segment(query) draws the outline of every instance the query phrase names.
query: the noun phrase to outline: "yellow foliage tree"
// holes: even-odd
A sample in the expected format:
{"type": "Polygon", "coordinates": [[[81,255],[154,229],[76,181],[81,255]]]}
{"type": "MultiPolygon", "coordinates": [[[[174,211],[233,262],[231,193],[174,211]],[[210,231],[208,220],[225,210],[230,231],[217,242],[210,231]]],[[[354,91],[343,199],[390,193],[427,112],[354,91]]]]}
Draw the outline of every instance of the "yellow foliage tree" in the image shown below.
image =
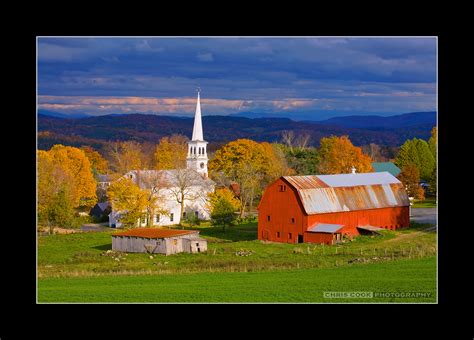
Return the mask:
{"type": "Polygon", "coordinates": [[[166,169],[172,169],[183,168],[186,166],[187,148],[187,144],[188,138],[182,135],[174,135],[170,137],[165,137],[161,138],[159,143],[156,147],[155,156],[155,168],[159,170],[166,169]]]}
{"type": "Polygon", "coordinates": [[[54,145],[48,152],[54,163],[60,166],[63,170],[72,180],[72,194],[74,198],[73,203],[74,207],[84,206],[85,207],[92,207],[97,202],[96,189],[96,182],[93,175],[90,162],[83,151],[77,148],[63,145],[54,145]]]}
{"type": "Polygon", "coordinates": [[[142,216],[144,215],[149,203],[148,198],[148,191],[143,190],[130,179],[126,178],[122,178],[112,183],[108,188],[107,193],[113,210],[121,212],[121,222],[128,227],[135,227],[142,216]]]}
{"type": "Polygon", "coordinates": [[[322,138],[320,142],[320,146],[318,154],[319,158],[319,172],[322,174],[334,174],[351,173],[352,167],[355,167],[358,173],[373,172],[372,164],[371,166],[372,160],[368,155],[363,154],[362,149],[353,145],[348,137],[349,136],[330,136],[332,137],[322,138]]]}
{"type": "Polygon", "coordinates": [[[51,213],[54,209],[60,209],[61,207],[55,207],[54,205],[58,204],[58,197],[64,202],[66,206],[73,206],[74,196],[73,198],[72,182],[72,178],[59,164],[55,163],[50,154],[47,151],[39,150],[37,152],[37,168],[38,172],[37,185],[37,198],[38,196],[37,207],[38,219],[40,224],[47,224],[51,228],[53,223],[57,223],[51,213]]]}
{"type": "Polygon", "coordinates": [[[247,139],[240,139],[228,143],[221,148],[216,152],[214,157],[209,163],[208,167],[212,176],[217,176],[220,172],[231,181],[238,183],[240,188],[240,194],[239,198],[241,202],[240,216],[242,217],[246,206],[248,205],[252,206],[254,198],[260,194],[266,184],[283,175],[287,175],[292,173],[288,167],[283,154],[275,147],[271,144],[267,143],[260,143],[247,139]]]}

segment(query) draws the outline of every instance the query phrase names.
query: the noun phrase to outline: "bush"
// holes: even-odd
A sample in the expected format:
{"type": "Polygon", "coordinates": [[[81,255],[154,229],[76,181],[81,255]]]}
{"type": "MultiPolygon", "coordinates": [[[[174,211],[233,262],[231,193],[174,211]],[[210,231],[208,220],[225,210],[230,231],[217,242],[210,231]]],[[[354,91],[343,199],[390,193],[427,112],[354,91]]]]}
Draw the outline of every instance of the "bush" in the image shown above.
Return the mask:
{"type": "Polygon", "coordinates": [[[190,227],[197,226],[195,225],[200,225],[200,219],[194,214],[187,214],[185,218],[185,222],[188,223],[190,227]]]}

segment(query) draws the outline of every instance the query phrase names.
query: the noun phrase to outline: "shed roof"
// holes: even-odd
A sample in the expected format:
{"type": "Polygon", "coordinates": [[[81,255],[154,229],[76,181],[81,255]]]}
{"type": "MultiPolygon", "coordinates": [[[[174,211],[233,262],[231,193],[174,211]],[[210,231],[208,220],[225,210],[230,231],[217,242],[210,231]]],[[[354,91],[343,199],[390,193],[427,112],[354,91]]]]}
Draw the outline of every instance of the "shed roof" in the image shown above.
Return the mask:
{"type": "Polygon", "coordinates": [[[332,233],[334,233],[340,230],[343,226],[344,225],[338,224],[337,224],[317,223],[309,228],[308,227],[308,231],[313,232],[332,233]]]}
{"type": "Polygon", "coordinates": [[[398,176],[398,175],[401,171],[399,167],[398,167],[392,162],[374,162],[373,161],[372,166],[375,172],[384,172],[384,171],[388,172],[394,176],[398,176]]]}
{"type": "Polygon", "coordinates": [[[382,228],[369,225],[364,225],[362,226],[357,226],[358,229],[360,229],[376,232],[381,230],[385,230],[382,228]]]}
{"type": "Polygon", "coordinates": [[[401,182],[388,172],[382,172],[380,173],[344,174],[336,175],[292,176],[284,176],[283,179],[293,186],[297,191],[305,211],[308,214],[314,214],[372,209],[402,206],[409,206],[409,200],[401,182]]]}
{"type": "Polygon", "coordinates": [[[117,233],[111,235],[114,236],[125,236],[130,237],[153,238],[165,238],[184,235],[191,234],[195,234],[200,232],[191,230],[190,231],[182,230],[163,229],[159,228],[134,228],[132,229],[117,233]]]}
{"type": "Polygon", "coordinates": [[[111,203],[107,201],[108,202],[101,202],[97,203],[97,206],[103,211],[110,207],[111,207],[111,203]]]}

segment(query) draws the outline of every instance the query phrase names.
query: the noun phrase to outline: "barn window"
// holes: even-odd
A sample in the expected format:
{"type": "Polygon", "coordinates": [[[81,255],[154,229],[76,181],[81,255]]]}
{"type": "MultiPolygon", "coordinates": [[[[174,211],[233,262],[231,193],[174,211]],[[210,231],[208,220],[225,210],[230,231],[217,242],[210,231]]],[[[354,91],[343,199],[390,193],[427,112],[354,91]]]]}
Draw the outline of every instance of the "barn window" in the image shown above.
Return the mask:
{"type": "Polygon", "coordinates": [[[172,222],[174,219],[174,213],[171,213],[170,216],[170,221],[172,222]]]}
{"type": "Polygon", "coordinates": [[[295,222],[295,218],[291,218],[291,223],[294,224],[295,222]]]}
{"type": "Polygon", "coordinates": [[[289,233],[289,238],[291,241],[292,237],[292,233],[289,233]]]}
{"type": "Polygon", "coordinates": [[[286,185],[279,185],[279,191],[281,192],[285,192],[286,190],[286,185]]]}
{"type": "Polygon", "coordinates": [[[277,232],[277,238],[280,238],[280,232],[277,232]]]}
{"type": "Polygon", "coordinates": [[[267,216],[267,221],[270,221],[270,215],[267,216]]]}
{"type": "Polygon", "coordinates": [[[173,245],[177,245],[177,239],[173,239],[173,245]]]}

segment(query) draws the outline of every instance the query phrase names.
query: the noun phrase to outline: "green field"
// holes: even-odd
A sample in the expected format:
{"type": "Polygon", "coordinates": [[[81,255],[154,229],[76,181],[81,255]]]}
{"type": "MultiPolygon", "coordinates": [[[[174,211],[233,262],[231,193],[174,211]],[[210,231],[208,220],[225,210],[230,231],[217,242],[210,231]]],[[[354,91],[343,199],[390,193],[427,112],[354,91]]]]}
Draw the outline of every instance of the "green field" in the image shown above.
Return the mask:
{"type": "Polygon", "coordinates": [[[403,260],[374,264],[361,264],[336,268],[291,270],[243,273],[211,273],[125,276],[105,276],[90,278],[65,278],[39,280],[39,302],[334,302],[436,302],[436,257],[429,257],[415,260],[403,260]],[[406,298],[389,297],[373,298],[358,298],[332,299],[324,298],[323,292],[342,292],[340,291],[399,293],[410,293],[421,292],[430,294],[430,297],[406,298]]]}
{"type": "Polygon", "coordinates": [[[114,256],[103,256],[111,247],[111,231],[62,235],[42,236],[38,237],[38,302],[107,301],[113,302],[172,301],[212,301],[247,302],[252,301],[311,302],[320,301],[337,302],[350,300],[323,299],[322,291],[367,291],[382,292],[403,291],[407,292],[420,291],[432,292],[432,297],[428,299],[370,299],[370,301],[435,301],[436,267],[436,233],[423,231],[431,225],[413,224],[412,228],[399,231],[383,231],[381,236],[359,236],[352,241],[337,246],[327,246],[308,244],[262,243],[256,239],[256,223],[233,226],[225,234],[221,229],[204,224],[198,227],[202,236],[209,241],[208,251],[200,254],[155,255],[151,259],[149,254],[118,254],[114,256]],[[250,252],[250,256],[236,256],[241,249],[250,252]]]}
{"type": "Polygon", "coordinates": [[[429,197],[422,201],[416,200],[414,202],[412,206],[412,208],[436,208],[437,204],[437,202],[436,197],[429,197]]]}

